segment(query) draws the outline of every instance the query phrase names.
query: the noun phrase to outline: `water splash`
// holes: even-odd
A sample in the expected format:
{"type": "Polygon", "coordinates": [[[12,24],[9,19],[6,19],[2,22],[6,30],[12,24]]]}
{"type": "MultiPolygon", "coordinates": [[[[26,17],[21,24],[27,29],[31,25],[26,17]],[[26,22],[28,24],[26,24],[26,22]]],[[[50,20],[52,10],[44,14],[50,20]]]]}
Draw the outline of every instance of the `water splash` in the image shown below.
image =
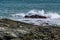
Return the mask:
{"type": "Polygon", "coordinates": [[[12,17],[19,18],[24,18],[26,16],[24,15],[32,16],[30,15],[35,15],[46,16],[48,18],[53,18],[51,19],[56,18],[60,18],[60,15],[58,13],[54,12],[46,12],[43,10],[31,10],[26,13],[25,12],[21,13],[11,14],[12,17]]]}

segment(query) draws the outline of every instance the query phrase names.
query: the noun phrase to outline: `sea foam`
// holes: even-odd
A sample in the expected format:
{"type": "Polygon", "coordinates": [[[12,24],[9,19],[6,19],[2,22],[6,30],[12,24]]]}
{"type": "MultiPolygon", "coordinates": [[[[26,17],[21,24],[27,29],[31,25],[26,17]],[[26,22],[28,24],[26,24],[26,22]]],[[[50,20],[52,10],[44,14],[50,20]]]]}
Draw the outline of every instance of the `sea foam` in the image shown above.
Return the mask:
{"type": "Polygon", "coordinates": [[[10,16],[14,16],[10,19],[23,22],[35,25],[45,25],[43,26],[48,25],[60,25],[60,15],[58,13],[54,12],[46,12],[43,10],[31,10],[26,13],[25,12],[23,13],[19,13],[13,14],[10,16]],[[32,15],[37,15],[46,16],[47,18],[46,19],[38,18],[24,18],[26,14],[27,15],[29,16],[32,15]]]}
{"type": "Polygon", "coordinates": [[[25,13],[21,13],[11,14],[12,17],[19,18],[24,18],[26,14],[27,15],[29,16],[33,15],[37,15],[46,16],[48,18],[60,18],[60,15],[58,13],[54,12],[46,12],[43,10],[31,10],[26,13],[24,12],[25,13]]]}

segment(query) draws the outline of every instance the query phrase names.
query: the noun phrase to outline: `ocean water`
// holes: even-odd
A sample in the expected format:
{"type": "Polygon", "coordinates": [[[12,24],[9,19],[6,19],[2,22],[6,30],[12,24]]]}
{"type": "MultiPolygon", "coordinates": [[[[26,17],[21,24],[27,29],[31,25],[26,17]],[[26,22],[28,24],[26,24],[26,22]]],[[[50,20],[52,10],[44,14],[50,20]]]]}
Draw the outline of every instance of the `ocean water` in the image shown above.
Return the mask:
{"type": "Polygon", "coordinates": [[[59,21],[60,20],[60,0],[0,0],[0,18],[9,18],[13,20],[22,21],[22,22],[27,22],[27,23],[34,23],[34,24],[40,25],[41,23],[57,24],[57,25],[60,25],[60,23],[59,23],[60,21],[59,21]],[[26,18],[24,18],[25,15],[34,15],[34,14],[37,14],[37,15],[47,16],[48,18],[47,19],[31,19],[31,18],[27,18],[27,19],[26,18]],[[38,21],[38,24],[37,23],[36,21],[38,21]],[[29,21],[28,19],[30,19],[29,21]],[[39,22],[38,20],[40,20],[39,22]],[[26,20],[27,20],[27,21],[26,20]],[[35,20],[35,21],[34,21],[35,20]],[[45,20],[45,21],[44,21],[45,20]],[[53,23],[52,23],[53,22],[53,23]]]}

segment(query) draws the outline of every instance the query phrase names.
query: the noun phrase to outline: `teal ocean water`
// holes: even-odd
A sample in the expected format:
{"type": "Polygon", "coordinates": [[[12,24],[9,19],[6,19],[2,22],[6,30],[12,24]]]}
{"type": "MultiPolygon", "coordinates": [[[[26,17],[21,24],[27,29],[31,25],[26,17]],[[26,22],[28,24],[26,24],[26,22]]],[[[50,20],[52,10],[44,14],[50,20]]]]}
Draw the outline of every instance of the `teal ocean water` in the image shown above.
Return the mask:
{"type": "Polygon", "coordinates": [[[0,0],[0,18],[8,18],[14,20],[25,22],[34,24],[35,25],[47,25],[44,23],[48,23],[50,25],[60,25],[60,0],[0,0]],[[35,14],[40,15],[48,17],[47,19],[36,19],[28,18],[24,18],[25,15],[34,15],[35,14]]]}
{"type": "MultiPolygon", "coordinates": [[[[25,13],[25,14],[32,10],[41,11],[39,10],[44,10],[45,13],[48,12],[60,14],[60,0],[0,0],[0,18],[12,17],[12,15],[23,13],[25,13]]],[[[14,17],[15,17],[15,16],[14,15],[14,17]]]]}

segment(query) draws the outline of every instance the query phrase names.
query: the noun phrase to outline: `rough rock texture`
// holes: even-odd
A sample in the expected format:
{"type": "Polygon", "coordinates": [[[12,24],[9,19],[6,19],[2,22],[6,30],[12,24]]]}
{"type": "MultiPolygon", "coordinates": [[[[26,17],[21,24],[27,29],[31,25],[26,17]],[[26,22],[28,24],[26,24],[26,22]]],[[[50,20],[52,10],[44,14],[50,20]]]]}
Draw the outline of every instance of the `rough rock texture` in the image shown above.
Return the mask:
{"type": "Polygon", "coordinates": [[[25,23],[11,20],[9,19],[0,19],[0,40],[60,40],[60,27],[54,26],[38,26],[25,23]]]}
{"type": "Polygon", "coordinates": [[[27,16],[26,14],[25,18],[46,18],[48,17],[44,16],[35,15],[27,16]]]}

